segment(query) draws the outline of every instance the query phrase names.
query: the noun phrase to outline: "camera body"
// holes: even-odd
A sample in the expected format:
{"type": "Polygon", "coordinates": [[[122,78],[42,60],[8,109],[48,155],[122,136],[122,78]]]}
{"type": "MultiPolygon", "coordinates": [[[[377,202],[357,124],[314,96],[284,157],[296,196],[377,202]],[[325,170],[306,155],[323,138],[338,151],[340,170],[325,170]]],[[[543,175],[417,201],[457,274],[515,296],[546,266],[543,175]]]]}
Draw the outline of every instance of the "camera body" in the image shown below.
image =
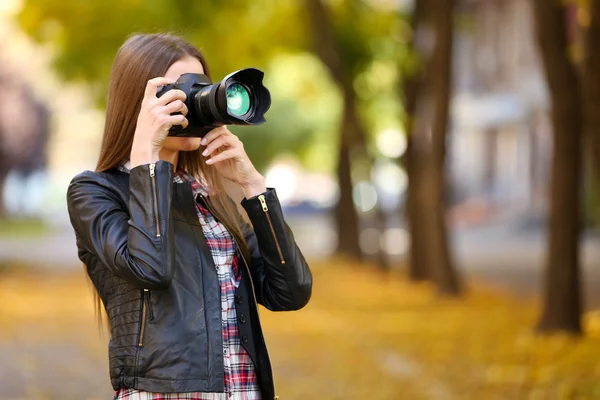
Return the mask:
{"type": "Polygon", "coordinates": [[[169,136],[189,137],[202,137],[211,130],[221,125],[257,125],[266,122],[264,115],[271,106],[270,92],[262,83],[264,72],[254,68],[247,68],[229,74],[219,82],[213,84],[206,75],[193,73],[182,74],[175,83],[164,86],[157,91],[157,98],[174,89],[182,90],[186,95],[188,127],[184,128],[179,125],[172,127],[169,132],[169,136]]]}
{"type": "Polygon", "coordinates": [[[188,109],[186,117],[188,120],[188,126],[185,130],[181,125],[176,125],[171,128],[169,132],[169,136],[199,137],[203,136],[214,127],[208,126],[203,126],[198,117],[194,109],[194,96],[200,89],[211,85],[212,83],[208,76],[201,74],[188,73],[180,76],[176,82],[162,87],[157,94],[158,98],[170,90],[176,89],[183,91],[186,95],[186,99],[185,103],[188,109]]]}

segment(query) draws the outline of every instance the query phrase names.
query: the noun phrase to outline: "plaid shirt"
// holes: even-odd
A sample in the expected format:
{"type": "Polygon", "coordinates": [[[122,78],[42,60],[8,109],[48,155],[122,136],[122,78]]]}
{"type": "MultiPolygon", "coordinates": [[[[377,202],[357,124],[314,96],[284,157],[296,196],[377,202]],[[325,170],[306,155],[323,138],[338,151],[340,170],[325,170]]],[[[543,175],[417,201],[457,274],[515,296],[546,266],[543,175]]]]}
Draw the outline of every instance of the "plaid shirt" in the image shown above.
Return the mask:
{"type": "MultiPolygon", "coordinates": [[[[236,312],[234,301],[235,290],[239,285],[241,278],[237,249],[232,237],[223,224],[217,221],[211,213],[196,200],[196,210],[207,244],[211,251],[214,262],[217,269],[219,282],[221,289],[221,314],[223,339],[224,379],[225,393],[156,393],[144,392],[133,389],[119,389],[115,395],[115,400],[260,400],[261,398],[255,367],[249,355],[242,345],[239,335],[236,312]]],[[[174,181],[178,183],[190,182],[195,200],[199,196],[207,197],[208,193],[207,188],[182,170],[178,170],[174,176],[174,181]]],[[[127,171],[130,165],[126,164],[123,169],[127,171]]]]}

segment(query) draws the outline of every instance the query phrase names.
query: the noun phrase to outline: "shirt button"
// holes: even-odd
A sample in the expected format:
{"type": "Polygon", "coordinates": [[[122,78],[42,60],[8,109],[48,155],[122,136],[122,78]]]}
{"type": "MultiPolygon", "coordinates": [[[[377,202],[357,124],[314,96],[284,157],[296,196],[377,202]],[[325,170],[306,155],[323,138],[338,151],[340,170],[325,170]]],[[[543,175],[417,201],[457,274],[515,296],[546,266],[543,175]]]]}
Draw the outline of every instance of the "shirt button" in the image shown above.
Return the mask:
{"type": "Polygon", "coordinates": [[[243,343],[247,343],[248,341],[248,337],[245,335],[242,336],[242,341],[243,343]]]}
{"type": "Polygon", "coordinates": [[[227,355],[227,349],[224,349],[223,352],[224,355],[227,355]]]}
{"type": "Polygon", "coordinates": [[[238,304],[242,304],[243,300],[242,296],[240,295],[236,295],[235,298],[235,302],[238,304]]]}
{"type": "Polygon", "coordinates": [[[246,318],[245,315],[241,314],[243,315],[240,315],[239,320],[241,323],[245,323],[246,322],[246,318]]]}

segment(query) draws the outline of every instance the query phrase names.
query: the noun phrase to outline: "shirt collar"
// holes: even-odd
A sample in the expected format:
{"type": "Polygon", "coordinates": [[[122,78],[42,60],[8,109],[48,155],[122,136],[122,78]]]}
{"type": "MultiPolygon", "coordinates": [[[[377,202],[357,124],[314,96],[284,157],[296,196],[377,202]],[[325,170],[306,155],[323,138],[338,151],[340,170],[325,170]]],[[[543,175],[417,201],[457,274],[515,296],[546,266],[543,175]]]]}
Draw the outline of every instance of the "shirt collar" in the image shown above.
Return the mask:
{"type": "Polygon", "coordinates": [[[206,197],[209,195],[208,188],[206,185],[200,182],[192,176],[182,169],[178,169],[174,176],[174,182],[181,183],[190,183],[195,199],[199,195],[206,197]]]}

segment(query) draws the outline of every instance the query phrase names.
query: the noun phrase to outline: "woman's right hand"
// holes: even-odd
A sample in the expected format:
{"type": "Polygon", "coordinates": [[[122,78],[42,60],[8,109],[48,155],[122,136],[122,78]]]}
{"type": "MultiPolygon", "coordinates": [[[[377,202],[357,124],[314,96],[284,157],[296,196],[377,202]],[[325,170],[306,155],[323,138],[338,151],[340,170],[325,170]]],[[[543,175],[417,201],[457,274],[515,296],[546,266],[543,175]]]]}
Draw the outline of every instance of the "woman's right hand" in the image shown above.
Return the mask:
{"type": "Polygon", "coordinates": [[[131,168],[140,165],[155,162],[159,160],[159,153],[168,134],[171,127],[175,125],[181,125],[185,128],[189,124],[186,115],[188,110],[185,104],[186,96],[184,92],[180,90],[170,90],[159,98],[156,94],[159,86],[167,85],[174,82],[169,79],[162,77],[158,77],[148,81],[138,117],[130,158],[131,168]],[[179,111],[182,114],[170,115],[179,111]]]}

